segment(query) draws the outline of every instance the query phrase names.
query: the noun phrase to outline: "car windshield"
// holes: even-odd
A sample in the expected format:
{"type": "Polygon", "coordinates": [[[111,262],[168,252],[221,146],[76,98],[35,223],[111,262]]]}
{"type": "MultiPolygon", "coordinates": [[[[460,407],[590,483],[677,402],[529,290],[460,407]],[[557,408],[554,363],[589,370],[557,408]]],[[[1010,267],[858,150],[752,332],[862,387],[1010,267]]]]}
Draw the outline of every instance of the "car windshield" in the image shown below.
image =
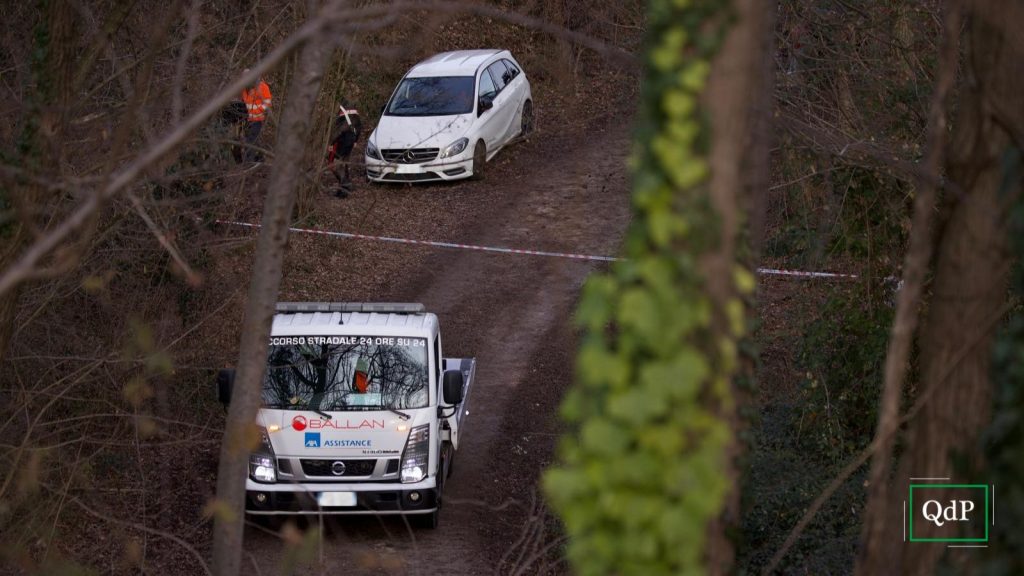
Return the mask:
{"type": "Polygon", "coordinates": [[[267,369],[263,384],[262,399],[266,408],[298,410],[344,411],[411,409],[426,407],[429,402],[427,342],[425,338],[350,336],[271,337],[267,369]]]}
{"type": "Polygon", "coordinates": [[[473,111],[474,78],[470,76],[460,77],[435,77],[405,78],[399,85],[384,114],[395,116],[436,116],[466,114],[473,111]]]}

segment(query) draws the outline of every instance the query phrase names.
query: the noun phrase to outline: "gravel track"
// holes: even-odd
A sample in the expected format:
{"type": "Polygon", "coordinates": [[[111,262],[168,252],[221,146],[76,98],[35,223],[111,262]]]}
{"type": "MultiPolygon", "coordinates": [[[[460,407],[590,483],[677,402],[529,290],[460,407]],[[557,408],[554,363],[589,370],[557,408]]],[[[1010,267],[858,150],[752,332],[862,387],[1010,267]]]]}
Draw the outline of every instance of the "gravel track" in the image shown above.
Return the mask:
{"type": "MultiPolygon", "coordinates": [[[[441,318],[445,356],[476,356],[478,363],[477,377],[470,401],[467,431],[446,488],[440,528],[410,531],[402,519],[361,517],[327,518],[311,564],[304,561],[295,573],[395,574],[494,574],[505,552],[522,553],[522,544],[513,549],[537,512],[531,505],[541,470],[551,461],[558,430],[557,406],[570,379],[576,344],[570,318],[583,280],[601,264],[557,258],[472,252],[295,235],[290,248],[310,256],[305,265],[288,267],[281,299],[332,300],[420,301],[441,318]]],[[[337,230],[530,249],[616,255],[628,220],[628,183],[625,162],[629,141],[628,126],[606,131],[577,129],[557,136],[540,133],[501,152],[490,165],[485,181],[452,185],[386,187],[362,185],[348,200],[325,199],[312,222],[301,223],[337,230]]],[[[246,554],[267,573],[283,573],[291,558],[284,540],[255,528],[246,532],[246,554]]],[[[522,561],[513,556],[499,571],[510,574],[522,561]]]]}

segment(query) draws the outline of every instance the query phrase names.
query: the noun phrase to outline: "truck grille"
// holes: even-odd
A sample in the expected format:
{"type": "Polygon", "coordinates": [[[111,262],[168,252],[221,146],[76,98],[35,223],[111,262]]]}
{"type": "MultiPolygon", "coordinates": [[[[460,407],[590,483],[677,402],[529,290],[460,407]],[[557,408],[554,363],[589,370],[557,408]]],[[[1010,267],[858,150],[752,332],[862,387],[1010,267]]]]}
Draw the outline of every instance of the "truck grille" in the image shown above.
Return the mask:
{"type": "Polygon", "coordinates": [[[340,460],[334,459],[325,460],[301,459],[300,462],[303,472],[308,477],[339,477],[362,476],[370,476],[373,472],[376,465],[376,459],[355,459],[351,460],[345,459],[340,460]],[[333,463],[340,462],[344,464],[344,471],[341,475],[333,472],[333,463]]]}
{"type": "Polygon", "coordinates": [[[282,473],[292,475],[291,461],[287,459],[278,458],[277,460],[278,470],[282,473]]]}
{"type": "Polygon", "coordinates": [[[384,160],[391,163],[410,164],[415,164],[428,162],[437,158],[439,152],[439,148],[412,148],[410,149],[382,149],[381,153],[384,160]]]}

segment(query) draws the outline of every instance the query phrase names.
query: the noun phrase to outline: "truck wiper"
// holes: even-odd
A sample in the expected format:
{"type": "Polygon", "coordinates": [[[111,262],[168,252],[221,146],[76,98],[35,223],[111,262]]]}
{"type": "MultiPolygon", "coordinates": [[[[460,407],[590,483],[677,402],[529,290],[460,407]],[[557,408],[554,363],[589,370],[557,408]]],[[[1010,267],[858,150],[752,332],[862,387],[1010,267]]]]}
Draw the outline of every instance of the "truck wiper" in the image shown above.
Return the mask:
{"type": "Polygon", "coordinates": [[[411,416],[406,413],[404,413],[395,409],[388,407],[385,408],[399,417],[404,421],[410,420],[411,416]]]}
{"type": "Polygon", "coordinates": [[[316,409],[311,409],[311,412],[312,411],[319,415],[323,418],[327,420],[331,420],[332,416],[329,414],[320,410],[316,409]]]}

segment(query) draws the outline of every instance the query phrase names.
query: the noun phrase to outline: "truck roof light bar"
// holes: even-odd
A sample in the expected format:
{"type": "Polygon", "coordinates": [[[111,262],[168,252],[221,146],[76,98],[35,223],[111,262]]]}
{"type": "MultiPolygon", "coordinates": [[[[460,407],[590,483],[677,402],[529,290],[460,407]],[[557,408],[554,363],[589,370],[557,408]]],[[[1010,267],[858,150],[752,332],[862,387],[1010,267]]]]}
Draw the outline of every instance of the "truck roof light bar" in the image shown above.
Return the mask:
{"type": "Polygon", "coordinates": [[[323,312],[401,313],[408,314],[425,313],[425,306],[421,303],[372,303],[350,302],[346,303],[338,302],[281,302],[276,304],[276,313],[323,312]]]}

